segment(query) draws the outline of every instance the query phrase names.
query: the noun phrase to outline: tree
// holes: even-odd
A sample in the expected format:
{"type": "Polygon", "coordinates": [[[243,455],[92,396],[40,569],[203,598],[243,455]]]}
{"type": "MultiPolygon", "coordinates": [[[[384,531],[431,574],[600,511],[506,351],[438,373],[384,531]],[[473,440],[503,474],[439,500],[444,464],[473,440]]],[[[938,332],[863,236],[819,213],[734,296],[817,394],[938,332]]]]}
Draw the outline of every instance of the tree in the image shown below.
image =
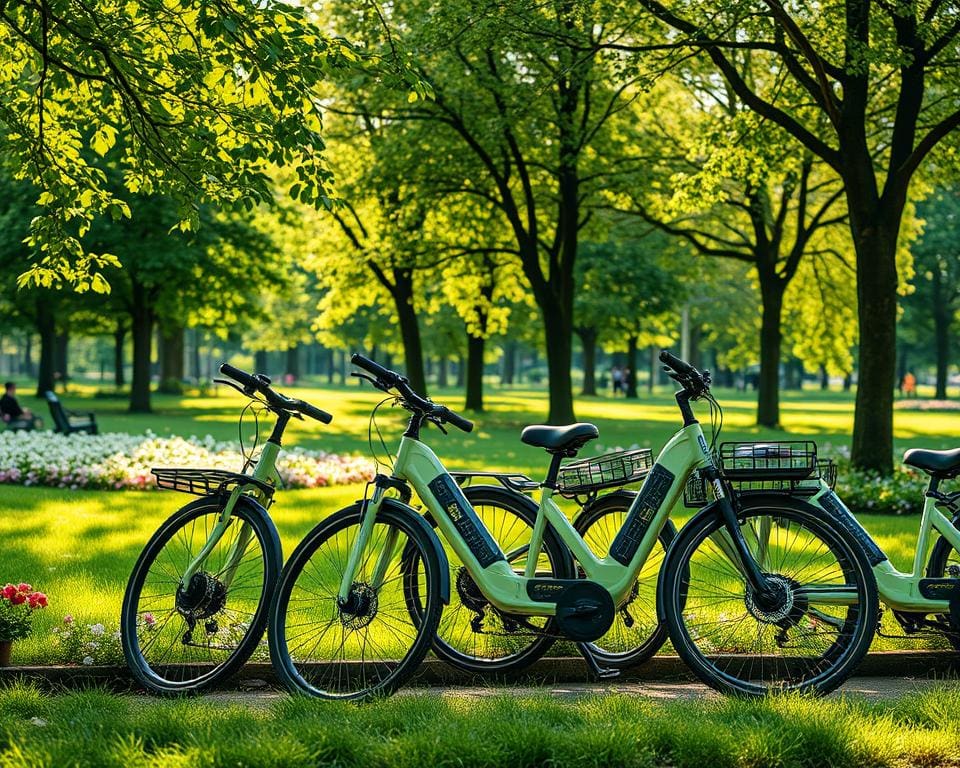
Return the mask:
{"type": "Polygon", "coordinates": [[[903,299],[906,311],[905,322],[915,326],[927,346],[932,336],[936,369],[936,397],[944,400],[947,396],[947,382],[950,363],[955,357],[957,349],[956,336],[960,319],[960,247],[957,240],[957,232],[960,225],[960,195],[956,187],[943,187],[938,189],[926,200],[919,204],[917,214],[924,221],[922,237],[912,247],[915,274],[913,282],[914,292],[903,299]]]}
{"type": "Polygon", "coordinates": [[[114,288],[109,301],[129,317],[133,348],[133,366],[130,397],[130,411],[148,413],[151,409],[150,379],[154,331],[158,322],[167,327],[185,327],[190,321],[220,329],[255,319],[255,305],[251,298],[259,292],[261,283],[270,283],[279,279],[271,260],[272,242],[242,219],[204,207],[197,213],[203,225],[196,234],[170,233],[177,220],[177,205],[170,197],[138,196],[132,199],[132,208],[137,215],[129,219],[96,221],[91,231],[90,241],[124,256],[127,266],[106,272],[114,288]]]}
{"type": "Polygon", "coordinates": [[[658,41],[635,44],[610,43],[618,49],[666,51],[700,54],[708,59],[741,101],[765,120],[779,126],[833,170],[843,180],[850,228],[856,255],[860,343],[852,460],[856,466],[888,474],[892,471],[894,358],[898,289],[897,246],[910,183],[935,148],[960,125],[960,76],[959,24],[953,2],[885,2],[881,0],[833,0],[815,5],[785,5],[779,0],[727,0],[690,7],[673,0],[640,0],[641,6],[664,26],[658,41]],[[753,71],[776,73],[778,77],[753,79],[753,71]]]}
{"type": "MultiPolygon", "coordinates": [[[[504,4],[493,2],[431,2],[423,1],[385,8],[386,30],[370,24],[352,5],[338,6],[337,18],[347,35],[364,40],[371,51],[410,50],[418,76],[431,87],[431,100],[401,103],[369,81],[365,85],[371,100],[378,96],[376,115],[387,124],[422,120],[445,147],[456,146],[460,149],[424,155],[422,161],[434,179],[433,187],[451,197],[472,195],[494,206],[508,232],[528,285],[541,313],[550,382],[548,421],[564,424],[574,419],[571,370],[575,265],[579,232],[591,219],[589,199],[598,197],[608,176],[626,169],[601,149],[614,132],[611,123],[638,92],[612,83],[611,75],[622,63],[622,56],[605,52],[599,42],[611,30],[622,31],[625,20],[620,5],[549,4],[504,4]]],[[[628,85],[637,78],[627,74],[628,85]]]]}
{"type": "Polygon", "coordinates": [[[618,345],[626,344],[629,370],[628,396],[636,397],[637,348],[644,333],[652,329],[651,318],[674,308],[681,297],[680,285],[661,264],[680,249],[664,235],[653,233],[641,238],[581,243],[577,266],[578,289],[575,304],[575,330],[581,341],[584,358],[584,394],[596,395],[595,378],[595,361],[597,344],[618,345]]]}
{"type": "Polygon", "coordinates": [[[27,0],[0,3],[0,46],[6,51],[0,73],[0,122],[7,139],[0,148],[0,160],[41,189],[37,202],[44,209],[31,226],[31,240],[38,262],[22,276],[22,283],[49,285],[63,281],[81,290],[105,291],[108,287],[102,269],[117,263],[114,257],[85,248],[83,238],[95,216],[129,217],[131,194],[162,195],[178,201],[176,223],[187,230],[199,223],[198,203],[271,203],[271,163],[296,167],[298,197],[320,205],[327,203],[329,174],[324,164],[317,86],[333,71],[351,66],[359,58],[344,41],[325,38],[308,8],[286,3],[247,4],[233,0],[146,0],[120,4],[99,0],[27,0]],[[98,159],[113,149],[120,154],[115,166],[124,170],[123,188],[111,183],[98,159]]]}
{"type": "Polygon", "coordinates": [[[823,252],[823,231],[846,221],[839,202],[843,194],[843,187],[813,155],[776,126],[769,125],[745,108],[733,91],[718,87],[707,77],[691,73],[681,89],[673,79],[663,80],[659,92],[637,107],[638,111],[652,105],[663,116],[649,129],[665,148],[646,171],[653,179],[639,190],[627,183],[619,196],[648,223],[687,243],[698,256],[738,260],[753,265],[760,290],[762,311],[760,329],[757,424],[769,427],[779,427],[779,377],[783,336],[782,323],[784,296],[804,257],[823,252]]]}

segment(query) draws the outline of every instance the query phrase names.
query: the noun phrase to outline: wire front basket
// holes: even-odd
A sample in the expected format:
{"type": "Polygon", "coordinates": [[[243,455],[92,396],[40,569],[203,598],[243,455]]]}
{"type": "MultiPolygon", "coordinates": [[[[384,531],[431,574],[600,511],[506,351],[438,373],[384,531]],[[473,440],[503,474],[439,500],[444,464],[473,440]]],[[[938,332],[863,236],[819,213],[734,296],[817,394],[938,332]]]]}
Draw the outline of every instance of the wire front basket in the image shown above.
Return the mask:
{"type": "MultiPolygon", "coordinates": [[[[837,466],[832,459],[821,459],[816,457],[816,445],[811,442],[792,443],[726,443],[720,446],[721,469],[733,491],[738,494],[755,492],[780,493],[792,495],[812,495],[819,489],[821,480],[831,488],[835,487],[837,476],[837,466]],[[730,466],[731,462],[739,464],[731,471],[730,466]],[[756,464],[752,469],[746,466],[748,462],[756,464]]],[[[694,472],[689,478],[684,491],[684,504],[688,507],[703,507],[712,496],[705,481],[699,472],[694,472]]]]}
{"type": "Polygon", "coordinates": [[[557,483],[559,492],[565,495],[590,493],[607,488],[619,487],[640,481],[648,474],[653,464],[652,450],[648,449],[634,449],[576,461],[563,466],[558,473],[557,483]]]}
{"type": "Polygon", "coordinates": [[[809,478],[816,470],[817,458],[817,445],[811,441],[772,441],[768,442],[726,442],[721,444],[719,452],[720,466],[725,476],[730,479],[765,479],[798,480],[809,478]]]}
{"type": "Polygon", "coordinates": [[[179,468],[154,468],[150,471],[155,475],[158,488],[183,492],[199,496],[216,495],[230,492],[238,485],[254,485],[268,497],[272,496],[275,488],[267,483],[244,474],[224,470],[179,468]]]}

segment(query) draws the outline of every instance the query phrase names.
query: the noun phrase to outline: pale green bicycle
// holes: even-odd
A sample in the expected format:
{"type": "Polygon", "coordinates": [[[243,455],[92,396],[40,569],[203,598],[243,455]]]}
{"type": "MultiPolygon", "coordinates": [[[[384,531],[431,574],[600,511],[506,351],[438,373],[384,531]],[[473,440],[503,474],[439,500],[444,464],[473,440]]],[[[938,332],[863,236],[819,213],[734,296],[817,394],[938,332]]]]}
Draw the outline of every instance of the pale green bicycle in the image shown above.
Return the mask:
{"type": "Polygon", "coordinates": [[[156,693],[196,692],[230,676],[254,653],[265,631],[269,599],[274,590],[282,563],[280,539],[267,510],[272,506],[279,479],[275,464],[282,447],[282,437],[290,419],[306,416],[326,424],[332,416],[304,401],[287,397],[273,390],[266,375],[247,373],[224,363],[219,370],[233,381],[219,380],[250,398],[255,411],[267,411],[276,418],[272,432],[258,457],[252,449],[247,464],[240,473],[216,469],[154,468],[158,486],[202,497],[175,512],[151,538],[135,564],[126,589],[121,610],[121,642],[128,666],[137,681],[156,693]]]}
{"type": "Polygon", "coordinates": [[[451,589],[447,554],[434,530],[408,502],[414,490],[447,543],[464,566],[479,596],[504,617],[540,632],[586,644],[608,633],[619,606],[627,602],[646,560],[693,471],[706,478],[717,498],[684,527],[669,551],[659,577],[658,607],[678,651],[702,679],[723,691],[752,695],[787,689],[825,693],[850,675],[867,650],[877,621],[877,590],[870,562],[854,527],[842,512],[789,497],[742,499],[729,492],[690,404],[700,398],[717,405],[709,390],[709,377],[664,351],[660,357],[680,386],[676,399],[684,425],[663,447],[607,553],[597,555],[588,546],[552,500],[562,461],[599,434],[593,424],[527,427],[522,439],[552,454],[529,547],[520,573],[482,524],[462,490],[420,436],[425,424],[452,425],[470,432],[471,422],[415,393],[403,377],[357,354],[352,359],[376,388],[392,394],[411,415],[390,475],[377,475],[371,496],[327,518],[305,537],[285,566],[270,611],[270,651],[277,673],[291,689],[326,698],[357,699],[388,695],[413,675],[431,645],[451,589]],[[541,545],[548,530],[554,531],[583,570],[585,578],[538,577],[541,545]],[[716,567],[733,566],[710,583],[735,596],[744,616],[726,617],[698,592],[699,579],[714,559],[716,567]],[[703,542],[717,550],[701,559],[703,542]]]}

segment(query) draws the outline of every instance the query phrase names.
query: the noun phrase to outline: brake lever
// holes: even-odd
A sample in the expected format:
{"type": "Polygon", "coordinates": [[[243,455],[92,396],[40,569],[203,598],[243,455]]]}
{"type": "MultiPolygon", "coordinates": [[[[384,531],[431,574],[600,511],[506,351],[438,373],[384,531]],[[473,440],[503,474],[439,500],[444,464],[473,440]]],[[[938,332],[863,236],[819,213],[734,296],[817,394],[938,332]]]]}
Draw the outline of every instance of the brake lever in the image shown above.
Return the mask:
{"type": "Polygon", "coordinates": [[[369,382],[376,388],[381,389],[378,385],[378,380],[364,373],[353,371],[355,372],[351,372],[351,376],[365,380],[369,382]]]}
{"type": "Polygon", "coordinates": [[[442,423],[439,418],[435,417],[428,417],[427,420],[435,425],[444,435],[448,434],[447,430],[443,427],[442,423]]]}
{"type": "Polygon", "coordinates": [[[215,378],[212,382],[219,384],[224,384],[233,388],[245,396],[250,397],[251,395],[245,391],[245,389],[238,384],[230,380],[224,379],[215,378]]]}

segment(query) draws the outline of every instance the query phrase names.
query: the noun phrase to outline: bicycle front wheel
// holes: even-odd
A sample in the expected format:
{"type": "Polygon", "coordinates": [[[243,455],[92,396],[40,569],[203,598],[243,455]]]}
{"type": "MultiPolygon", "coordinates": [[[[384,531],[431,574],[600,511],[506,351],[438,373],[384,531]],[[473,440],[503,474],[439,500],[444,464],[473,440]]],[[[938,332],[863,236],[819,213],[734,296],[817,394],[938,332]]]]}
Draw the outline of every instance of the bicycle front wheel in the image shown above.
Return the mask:
{"type": "Polygon", "coordinates": [[[771,596],[756,596],[747,582],[719,512],[701,515],[682,528],[666,559],[662,573],[664,606],[670,637],[677,652],[700,679],[721,692],[755,696],[777,691],[795,690],[824,694],[836,688],[853,672],[869,648],[877,622],[878,597],[875,579],[863,549],[845,530],[830,522],[823,511],[795,499],[766,499],[745,503],[737,516],[749,549],[773,588],[771,596]]]}
{"type": "Polygon", "coordinates": [[[126,588],[121,613],[121,642],[127,663],[136,680],[155,693],[197,692],[229,676],[251,657],[263,635],[266,624],[269,598],[276,584],[282,559],[279,538],[270,520],[244,498],[239,500],[223,533],[187,584],[182,576],[188,565],[201,554],[222,514],[223,500],[210,496],[184,506],[163,524],[146,546],[136,564],[126,588]]]}
{"type": "Polygon", "coordinates": [[[357,700],[389,695],[411,677],[426,654],[437,629],[443,605],[440,556],[421,518],[413,511],[388,502],[382,503],[346,600],[338,600],[340,584],[362,521],[360,502],[327,518],[307,535],[284,568],[271,606],[269,643],[275,670],[290,690],[328,699],[357,700]],[[418,590],[424,597],[424,614],[415,617],[407,609],[405,577],[415,560],[420,563],[418,590]]]}

